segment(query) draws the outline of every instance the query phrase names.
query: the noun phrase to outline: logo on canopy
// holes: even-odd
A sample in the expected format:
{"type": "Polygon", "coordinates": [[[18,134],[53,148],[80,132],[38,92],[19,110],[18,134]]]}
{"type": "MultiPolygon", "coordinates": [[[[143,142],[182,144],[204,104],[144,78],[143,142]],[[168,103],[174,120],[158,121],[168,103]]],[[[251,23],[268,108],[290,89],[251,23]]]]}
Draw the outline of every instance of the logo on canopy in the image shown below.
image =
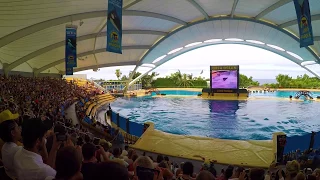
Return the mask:
{"type": "Polygon", "coordinates": [[[299,30],[300,40],[300,47],[306,47],[314,44],[312,28],[310,11],[309,2],[308,0],[294,0],[295,7],[296,11],[299,30]]]}

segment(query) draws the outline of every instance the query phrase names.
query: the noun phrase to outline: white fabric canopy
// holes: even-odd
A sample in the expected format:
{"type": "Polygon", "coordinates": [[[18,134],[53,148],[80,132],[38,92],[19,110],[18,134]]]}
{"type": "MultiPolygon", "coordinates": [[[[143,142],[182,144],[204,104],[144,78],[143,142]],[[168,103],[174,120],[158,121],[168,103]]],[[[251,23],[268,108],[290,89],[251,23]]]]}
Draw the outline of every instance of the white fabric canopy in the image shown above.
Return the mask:
{"type": "Polygon", "coordinates": [[[123,21],[123,55],[110,53],[105,51],[106,43],[105,28],[107,9],[107,0],[0,0],[0,67],[4,72],[17,71],[40,73],[64,73],[64,50],[65,26],[69,24],[78,25],[78,66],[75,71],[113,66],[149,64],[150,70],[181,54],[196,48],[210,45],[232,43],[249,45],[266,49],[281,55],[298,64],[304,63],[302,67],[309,66],[307,62],[319,63],[320,41],[320,5],[319,0],[309,0],[310,4],[315,45],[305,48],[299,48],[298,29],[293,1],[289,0],[149,0],[124,0],[123,21]]]}

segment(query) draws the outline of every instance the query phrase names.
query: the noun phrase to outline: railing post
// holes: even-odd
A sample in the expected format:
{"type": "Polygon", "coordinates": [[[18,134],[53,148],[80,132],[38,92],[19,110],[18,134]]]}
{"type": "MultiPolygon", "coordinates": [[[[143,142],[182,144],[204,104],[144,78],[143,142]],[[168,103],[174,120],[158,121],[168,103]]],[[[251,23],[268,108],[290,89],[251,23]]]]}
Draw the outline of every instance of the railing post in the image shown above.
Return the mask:
{"type": "Polygon", "coordinates": [[[120,127],[120,116],[118,112],[117,114],[117,119],[116,123],[117,121],[117,126],[120,127]]]}
{"type": "Polygon", "coordinates": [[[126,118],[126,131],[129,135],[130,134],[129,127],[129,120],[130,119],[126,118]]]}

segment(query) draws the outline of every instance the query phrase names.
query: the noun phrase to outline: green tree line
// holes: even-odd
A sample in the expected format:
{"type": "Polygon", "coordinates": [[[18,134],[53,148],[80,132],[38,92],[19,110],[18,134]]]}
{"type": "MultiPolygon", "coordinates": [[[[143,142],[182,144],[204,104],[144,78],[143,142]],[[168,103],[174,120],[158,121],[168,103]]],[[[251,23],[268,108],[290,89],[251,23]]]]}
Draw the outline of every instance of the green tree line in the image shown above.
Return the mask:
{"type": "MultiPolygon", "coordinates": [[[[183,73],[179,70],[178,71],[168,76],[161,78],[156,78],[159,74],[155,72],[150,74],[146,75],[139,80],[140,83],[142,83],[143,88],[170,88],[179,87],[188,88],[192,87],[197,88],[202,88],[210,86],[210,79],[206,79],[200,76],[194,78],[193,74],[189,74],[183,73]]],[[[261,85],[251,77],[245,76],[247,75],[240,74],[239,79],[239,85],[242,89],[242,87],[259,86],[267,88],[311,88],[309,89],[316,88],[320,88],[320,80],[315,77],[310,77],[306,74],[300,75],[295,78],[285,74],[278,74],[276,77],[276,83],[266,84],[261,85]]],[[[120,69],[117,69],[115,73],[118,79],[119,80],[126,81],[132,72],[127,76],[121,73],[120,69]]],[[[131,79],[134,79],[141,75],[141,72],[136,72],[131,79]]]]}
{"type": "Polygon", "coordinates": [[[284,74],[280,74],[276,76],[276,79],[277,83],[267,84],[262,85],[265,87],[274,88],[306,88],[311,89],[320,88],[320,81],[319,79],[315,77],[311,77],[306,74],[297,76],[296,78],[292,78],[291,76],[284,74]]]}
{"type": "MultiPolygon", "coordinates": [[[[176,87],[189,88],[202,88],[209,87],[210,83],[210,80],[200,76],[196,77],[191,74],[182,73],[179,69],[177,72],[173,73],[170,75],[163,78],[156,78],[159,74],[155,72],[152,73],[144,76],[138,82],[142,83],[143,88],[172,88],[176,87]]],[[[258,82],[253,80],[252,77],[248,77],[240,73],[239,82],[240,87],[256,86],[260,86],[258,82]]],[[[118,79],[119,80],[123,81],[127,81],[131,75],[132,72],[129,73],[129,75],[122,75],[122,73],[120,69],[115,70],[115,74],[118,79]]],[[[141,75],[141,73],[137,72],[132,75],[132,79],[134,79],[141,75]]]]}

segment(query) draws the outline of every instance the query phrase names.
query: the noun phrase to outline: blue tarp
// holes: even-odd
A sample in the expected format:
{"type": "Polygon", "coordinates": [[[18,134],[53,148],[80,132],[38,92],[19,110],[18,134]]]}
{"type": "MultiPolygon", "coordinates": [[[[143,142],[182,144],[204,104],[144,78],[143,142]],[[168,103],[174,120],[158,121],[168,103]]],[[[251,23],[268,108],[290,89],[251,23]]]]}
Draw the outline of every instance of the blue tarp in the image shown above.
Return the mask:
{"type": "Polygon", "coordinates": [[[129,133],[132,135],[139,137],[141,137],[142,133],[143,135],[143,130],[144,126],[141,124],[135,123],[137,122],[131,122],[130,120],[129,125],[129,133]]]}
{"type": "Polygon", "coordinates": [[[92,124],[92,120],[88,117],[86,116],[84,119],[85,122],[89,124],[92,124]]]}
{"type": "Polygon", "coordinates": [[[126,124],[126,118],[125,118],[121,116],[120,115],[119,122],[120,128],[125,131],[127,131],[126,124]]]}
{"type": "Polygon", "coordinates": [[[114,136],[115,134],[115,129],[113,128],[111,128],[110,132],[111,136],[114,136]]]}
{"type": "Polygon", "coordinates": [[[79,103],[80,106],[84,106],[84,105],[80,100],[79,103]]]}

